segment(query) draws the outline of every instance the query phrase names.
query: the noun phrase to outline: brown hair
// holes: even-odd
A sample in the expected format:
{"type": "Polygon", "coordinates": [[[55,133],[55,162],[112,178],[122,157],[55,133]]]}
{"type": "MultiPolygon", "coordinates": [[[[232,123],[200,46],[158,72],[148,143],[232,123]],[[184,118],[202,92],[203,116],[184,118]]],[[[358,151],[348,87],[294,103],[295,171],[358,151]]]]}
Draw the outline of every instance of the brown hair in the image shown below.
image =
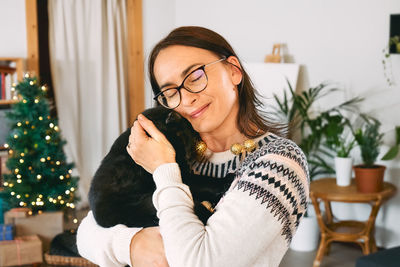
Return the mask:
{"type": "MultiPolygon", "coordinates": [[[[202,27],[192,26],[186,26],[174,29],[170,34],[159,42],[153,49],[149,57],[149,73],[151,85],[155,95],[161,90],[155,78],[154,71],[154,63],[160,51],[172,45],[180,45],[194,47],[204,49],[214,53],[220,57],[227,57],[234,56],[240,60],[231,46],[222,36],[215,32],[202,27]]],[[[238,130],[249,138],[253,138],[258,136],[265,132],[269,132],[281,135],[285,135],[287,129],[284,125],[272,122],[261,108],[263,107],[260,97],[253,85],[249,76],[242,66],[241,71],[243,76],[241,82],[238,86],[239,106],[239,111],[237,120],[238,130]]]]}

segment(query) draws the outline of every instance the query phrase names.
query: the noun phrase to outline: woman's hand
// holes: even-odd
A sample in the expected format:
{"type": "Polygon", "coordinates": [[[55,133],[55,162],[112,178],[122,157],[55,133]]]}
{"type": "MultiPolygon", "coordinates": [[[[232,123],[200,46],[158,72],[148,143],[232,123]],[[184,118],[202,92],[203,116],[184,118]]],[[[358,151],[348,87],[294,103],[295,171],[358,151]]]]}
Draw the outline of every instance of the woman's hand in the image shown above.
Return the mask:
{"type": "Polygon", "coordinates": [[[130,253],[131,263],[133,267],[169,267],[168,263],[166,259],[163,243],[161,235],[159,231],[159,227],[151,227],[147,228],[144,228],[133,236],[130,246],[130,253]]]}
{"type": "Polygon", "coordinates": [[[148,120],[144,115],[140,114],[137,121],[134,122],[129,139],[129,143],[127,147],[127,152],[137,164],[143,167],[147,171],[152,174],[157,167],[165,163],[175,163],[175,150],[166,138],[155,126],[152,121],[148,120]],[[149,137],[146,132],[150,135],[149,137]]]}

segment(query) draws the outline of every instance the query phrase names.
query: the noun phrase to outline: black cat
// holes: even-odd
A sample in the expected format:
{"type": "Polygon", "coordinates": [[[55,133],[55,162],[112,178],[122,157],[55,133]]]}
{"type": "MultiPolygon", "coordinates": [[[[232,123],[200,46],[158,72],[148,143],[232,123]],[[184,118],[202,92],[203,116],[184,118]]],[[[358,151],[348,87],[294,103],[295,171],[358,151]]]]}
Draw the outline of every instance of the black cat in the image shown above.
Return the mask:
{"type": "MultiPolygon", "coordinates": [[[[109,152],[102,161],[92,180],[89,196],[90,207],[98,224],[104,227],[110,227],[120,223],[130,227],[146,227],[158,225],[158,219],[152,201],[152,195],[156,188],[152,175],[134,162],[126,150],[130,133],[130,128],[117,138],[109,152]]],[[[204,225],[212,213],[200,203],[207,200],[214,206],[229,187],[233,180],[233,174],[229,174],[224,178],[216,178],[194,175],[190,170],[188,159],[193,158],[194,144],[199,135],[194,131],[190,123],[175,112],[161,107],[144,110],[143,114],[154,123],[170,142],[176,151],[176,161],[180,166],[183,182],[189,186],[195,203],[194,211],[204,225]]]]}

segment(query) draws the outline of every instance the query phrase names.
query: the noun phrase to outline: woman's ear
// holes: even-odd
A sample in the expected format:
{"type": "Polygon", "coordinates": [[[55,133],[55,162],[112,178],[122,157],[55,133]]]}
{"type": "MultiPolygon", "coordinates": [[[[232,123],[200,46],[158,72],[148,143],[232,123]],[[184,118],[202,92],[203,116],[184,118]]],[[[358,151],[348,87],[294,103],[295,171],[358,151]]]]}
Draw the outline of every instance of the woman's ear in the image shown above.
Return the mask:
{"type": "Polygon", "coordinates": [[[236,85],[240,84],[241,80],[242,82],[243,75],[241,70],[241,66],[239,61],[236,56],[231,56],[226,59],[227,63],[228,61],[228,66],[230,67],[232,82],[236,85]]]}

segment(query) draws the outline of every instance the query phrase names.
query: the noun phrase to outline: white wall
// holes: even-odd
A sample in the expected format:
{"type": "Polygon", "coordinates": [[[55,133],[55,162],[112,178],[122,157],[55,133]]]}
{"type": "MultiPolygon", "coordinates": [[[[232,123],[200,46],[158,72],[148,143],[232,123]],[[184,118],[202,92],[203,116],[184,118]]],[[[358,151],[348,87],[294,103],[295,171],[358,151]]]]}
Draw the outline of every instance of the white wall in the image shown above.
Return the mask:
{"type": "Polygon", "coordinates": [[[26,33],[25,5],[25,0],[0,0],[0,57],[20,57],[27,58],[26,33]]]}
{"type": "Polygon", "coordinates": [[[147,62],[148,57],[151,50],[155,44],[169,33],[175,26],[175,0],[143,0],[143,38],[145,69],[145,107],[151,107],[153,103],[153,96],[151,88],[148,77],[147,62]]]}

